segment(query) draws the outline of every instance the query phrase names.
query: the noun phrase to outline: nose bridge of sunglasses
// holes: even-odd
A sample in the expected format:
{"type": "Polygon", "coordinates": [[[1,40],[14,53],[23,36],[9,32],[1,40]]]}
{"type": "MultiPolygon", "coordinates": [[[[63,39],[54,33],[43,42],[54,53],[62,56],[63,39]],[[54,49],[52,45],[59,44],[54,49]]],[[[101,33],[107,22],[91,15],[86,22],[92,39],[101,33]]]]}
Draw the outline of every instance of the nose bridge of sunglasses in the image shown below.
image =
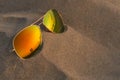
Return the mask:
{"type": "Polygon", "coordinates": [[[32,25],[39,25],[39,27],[42,23],[43,16],[41,17],[31,24],[32,25]]]}
{"type": "Polygon", "coordinates": [[[43,20],[44,16],[41,17],[36,20],[36,21],[31,24],[32,25],[38,25],[42,31],[44,31],[49,32],[49,31],[45,26],[44,24],[43,26],[43,20]]]}

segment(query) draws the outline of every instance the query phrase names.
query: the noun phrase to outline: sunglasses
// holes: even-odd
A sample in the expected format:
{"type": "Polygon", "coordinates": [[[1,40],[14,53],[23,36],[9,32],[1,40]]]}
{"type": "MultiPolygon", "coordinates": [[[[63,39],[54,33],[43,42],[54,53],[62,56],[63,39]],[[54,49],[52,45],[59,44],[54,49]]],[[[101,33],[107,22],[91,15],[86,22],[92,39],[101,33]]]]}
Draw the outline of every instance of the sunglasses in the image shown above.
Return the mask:
{"type": "Polygon", "coordinates": [[[60,33],[64,32],[65,28],[61,17],[57,10],[53,9],[51,9],[47,11],[44,16],[40,18],[36,21],[30,25],[26,27],[21,30],[14,36],[13,41],[13,52],[14,50],[16,54],[22,59],[24,59],[29,56],[40,46],[41,46],[43,41],[42,40],[42,34],[41,25],[43,25],[49,32],[56,33],[60,33]]]}

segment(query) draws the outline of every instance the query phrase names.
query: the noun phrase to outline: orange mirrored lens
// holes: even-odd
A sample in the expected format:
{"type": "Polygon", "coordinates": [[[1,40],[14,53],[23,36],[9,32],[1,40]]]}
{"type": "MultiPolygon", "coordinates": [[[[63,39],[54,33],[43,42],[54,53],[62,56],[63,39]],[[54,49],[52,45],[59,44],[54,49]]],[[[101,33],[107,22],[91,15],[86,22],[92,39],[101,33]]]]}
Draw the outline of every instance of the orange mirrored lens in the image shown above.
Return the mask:
{"type": "Polygon", "coordinates": [[[42,36],[41,31],[39,26],[35,25],[30,25],[32,26],[29,26],[20,31],[15,37],[13,41],[13,46],[15,50],[15,51],[20,58],[23,58],[28,56],[32,54],[32,52],[36,50],[38,47],[38,46],[42,44],[42,36]]]}

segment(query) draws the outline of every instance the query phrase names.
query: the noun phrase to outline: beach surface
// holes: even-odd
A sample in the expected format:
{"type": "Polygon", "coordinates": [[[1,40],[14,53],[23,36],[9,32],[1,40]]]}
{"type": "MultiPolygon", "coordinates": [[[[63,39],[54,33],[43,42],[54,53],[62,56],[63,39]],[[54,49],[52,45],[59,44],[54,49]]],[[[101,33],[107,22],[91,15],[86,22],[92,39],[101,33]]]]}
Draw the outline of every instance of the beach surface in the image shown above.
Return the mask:
{"type": "Polygon", "coordinates": [[[120,80],[120,0],[0,0],[0,80],[120,80]],[[20,59],[15,52],[11,52],[12,48],[12,42],[13,38],[17,32],[26,27],[44,15],[49,9],[55,9],[59,11],[62,16],[64,22],[67,29],[66,31],[60,34],[54,34],[49,32],[43,31],[42,32],[43,45],[38,51],[37,49],[37,54],[25,60],[20,59]]]}

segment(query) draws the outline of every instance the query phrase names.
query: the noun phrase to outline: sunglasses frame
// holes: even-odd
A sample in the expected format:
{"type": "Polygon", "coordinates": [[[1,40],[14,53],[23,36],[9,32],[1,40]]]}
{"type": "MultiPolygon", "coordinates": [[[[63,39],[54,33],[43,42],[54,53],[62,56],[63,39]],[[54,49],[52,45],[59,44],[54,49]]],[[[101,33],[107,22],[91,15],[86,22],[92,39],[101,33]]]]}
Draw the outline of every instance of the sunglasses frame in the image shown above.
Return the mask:
{"type": "MultiPolygon", "coordinates": [[[[13,47],[13,48],[11,52],[16,52],[16,53],[21,59],[25,59],[25,58],[20,56],[15,49],[14,42],[14,41],[16,37],[17,35],[18,37],[18,34],[22,32],[22,31],[30,26],[35,25],[39,26],[40,28],[39,27],[41,34],[41,45],[43,43],[42,38],[42,33],[41,26],[44,26],[44,30],[50,32],[52,32],[50,30],[46,28],[46,27],[43,23],[44,14],[43,16],[39,18],[34,22],[28,26],[20,30],[14,37],[12,42],[13,44],[12,43],[13,47]]],[[[62,19],[62,16],[59,14],[60,17],[64,25],[64,23],[62,19]]],[[[53,32],[51,33],[55,33],[57,32],[53,32]]],[[[34,49],[33,53],[35,51],[34,49]]],[[[51,8],[51,10],[52,10],[52,9],[51,8]]],[[[65,28],[66,28],[66,27],[65,26],[65,28]]],[[[40,44],[39,43],[39,45],[40,45],[40,44]]],[[[31,54],[30,53],[30,55],[31,55],[31,54]]],[[[28,56],[29,56],[29,55],[28,54],[28,56]]]]}

